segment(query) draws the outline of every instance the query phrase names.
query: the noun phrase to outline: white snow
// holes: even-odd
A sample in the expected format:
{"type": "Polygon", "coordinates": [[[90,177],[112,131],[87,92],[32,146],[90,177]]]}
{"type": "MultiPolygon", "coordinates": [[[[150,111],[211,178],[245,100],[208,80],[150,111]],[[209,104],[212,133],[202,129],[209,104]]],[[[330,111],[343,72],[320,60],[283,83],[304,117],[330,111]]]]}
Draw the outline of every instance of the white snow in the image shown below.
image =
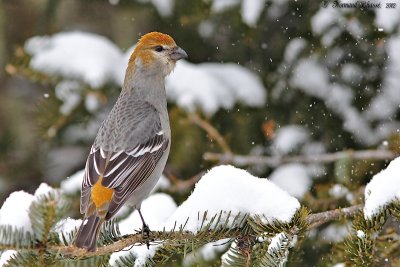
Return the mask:
{"type": "Polygon", "coordinates": [[[352,63],[346,63],[345,65],[344,63],[341,69],[341,76],[345,81],[353,84],[357,84],[362,78],[362,71],[361,67],[356,64],[352,63]]]}
{"type": "Polygon", "coordinates": [[[211,7],[211,12],[216,13],[220,13],[239,5],[241,2],[241,8],[240,12],[241,12],[242,21],[251,27],[256,27],[259,18],[265,7],[266,1],[264,0],[256,0],[258,1],[252,0],[213,0],[211,7]]]}
{"type": "Polygon", "coordinates": [[[99,109],[100,105],[101,104],[99,99],[97,95],[93,93],[88,93],[85,98],[85,106],[88,111],[92,113],[93,113],[99,109]]]}
{"type": "MultiPolygon", "coordinates": [[[[195,233],[200,230],[203,216],[205,211],[208,212],[204,222],[206,225],[214,215],[218,215],[222,211],[220,223],[224,223],[228,218],[230,220],[227,226],[232,227],[239,226],[233,224],[232,220],[240,211],[241,217],[246,214],[255,215],[261,215],[265,219],[266,223],[271,220],[278,220],[282,222],[289,222],[295,212],[300,206],[297,200],[268,180],[255,177],[244,170],[236,168],[232,166],[227,165],[215,167],[202,177],[195,187],[193,192],[186,201],[181,204],[173,215],[169,219],[165,229],[172,229],[176,221],[177,226],[184,225],[187,220],[187,223],[184,229],[195,233]],[[280,202],[280,206],[275,204],[280,202]],[[227,217],[230,210],[231,214],[227,217]]],[[[211,228],[218,227],[214,223],[211,228]]]]}
{"type": "Polygon", "coordinates": [[[29,217],[29,208],[31,204],[34,199],[34,196],[30,194],[23,191],[17,191],[10,194],[3,204],[0,210],[0,225],[10,225],[14,226],[18,228],[23,228],[25,231],[32,232],[32,228],[31,223],[29,217]]]}
{"type": "Polygon", "coordinates": [[[170,181],[167,177],[162,174],[159,179],[155,186],[151,192],[152,193],[161,190],[166,190],[171,186],[171,182],[170,181]]]}
{"type": "Polygon", "coordinates": [[[82,84],[81,85],[78,81],[64,80],[63,80],[56,85],[55,90],[55,95],[58,99],[62,101],[63,103],[60,107],[60,112],[65,115],[69,115],[79,104],[81,100],[81,96],[82,84]]]}
{"type": "Polygon", "coordinates": [[[277,72],[280,77],[282,77],[276,84],[273,90],[271,95],[274,101],[282,101],[286,95],[286,91],[288,87],[286,78],[282,78],[289,76],[292,71],[292,67],[306,47],[308,42],[301,38],[294,38],[288,42],[285,48],[285,51],[283,56],[283,60],[280,64],[277,72]]]}
{"type": "Polygon", "coordinates": [[[109,81],[113,81],[115,66],[121,63],[123,55],[117,46],[108,39],[102,36],[95,34],[76,31],[77,32],[66,32],[58,33],[50,37],[48,36],[30,38],[25,45],[25,49],[32,57],[30,65],[33,69],[39,71],[52,75],[61,75],[72,80],[77,79],[82,80],[94,88],[100,87],[109,81]]]}
{"type": "Polygon", "coordinates": [[[275,169],[271,175],[269,176],[269,180],[281,188],[286,191],[291,195],[299,199],[302,199],[303,195],[309,190],[312,184],[312,179],[309,174],[306,166],[298,163],[292,163],[288,164],[282,165],[275,169]]]}
{"type": "Polygon", "coordinates": [[[319,11],[311,18],[311,27],[314,34],[318,36],[321,35],[321,43],[326,46],[331,46],[337,37],[345,30],[349,33],[356,39],[362,38],[364,34],[364,30],[362,25],[357,18],[353,16],[349,18],[346,18],[346,13],[350,13],[352,9],[340,8],[335,7],[333,3],[329,3],[327,7],[321,7],[319,11]]]}
{"type": "Polygon", "coordinates": [[[336,198],[340,198],[344,197],[350,193],[350,192],[346,186],[339,184],[334,184],[329,190],[329,194],[334,197],[336,198]]]}
{"type": "Polygon", "coordinates": [[[326,241],[335,243],[342,242],[349,233],[349,229],[351,229],[351,225],[335,224],[331,224],[328,226],[320,232],[320,237],[321,239],[326,241]]]}
{"type": "Polygon", "coordinates": [[[357,232],[356,233],[358,238],[363,239],[365,236],[365,232],[361,230],[357,230],[357,232]]]}
{"type": "MultiPolygon", "coordinates": [[[[325,146],[322,142],[312,141],[308,141],[301,147],[301,151],[300,154],[303,155],[311,157],[318,158],[320,154],[322,154],[326,152],[326,150],[325,146]]],[[[319,163],[315,162],[316,163],[310,163],[306,165],[307,167],[307,171],[309,175],[310,176],[314,178],[321,177],[325,175],[326,175],[326,169],[324,164],[319,163]]]]}
{"type": "Polygon", "coordinates": [[[299,125],[288,125],[290,126],[285,126],[277,130],[271,146],[274,154],[284,155],[292,152],[302,144],[309,140],[310,135],[308,130],[304,127],[299,125]]]}
{"type": "Polygon", "coordinates": [[[240,0],[214,0],[212,1],[211,10],[212,12],[219,13],[231,8],[239,4],[240,2],[240,0]]]}
{"type": "MultiPolygon", "coordinates": [[[[164,224],[167,220],[176,210],[177,206],[172,197],[167,194],[163,193],[157,193],[150,196],[144,200],[141,207],[141,211],[144,218],[150,229],[155,231],[162,230],[164,224]]],[[[123,220],[119,223],[119,227],[122,234],[132,234],[136,231],[142,228],[142,222],[140,218],[139,214],[136,209],[130,216],[123,220]]]]}
{"type": "MultiPolygon", "coordinates": [[[[142,215],[152,231],[162,230],[164,224],[168,218],[176,209],[176,204],[172,198],[168,195],[163,193],[160,193],[152,195],[143,201],[141,208],[142,215]]],[[[120,257],[132,253],[136,256],[135,266],[142,266],[148,257],[153,257],[159,245],[154,245],[152,244],[148,250],[146,245],[138,245],[131,248],[131,249],[113,253],[110,258],[109,263],[112,266],[116,266],[116,260],[120,257]]],[[[138,212],[135,210],[130,216],[119,223],[121,234],[132,234],[142,228],[142,223],[138,212]]]]}
{"type": "MultiPolygon", "coordinates": [[[[214,168],[201,178],[192,194],[182,205],[177,208],[175,203],[170,196],[162,193],[152,195],[142,203],[142,213],[151,230],[172,230],[176,221],[177,229],[187,221],[188,217],[190,217],[186,225],[185,230],[197,232],[201,224],[198,220],[198,214],[199,212],[201,219],[204,211],[208,210],[207,220],[222,210],[223,211],[222,220],[227,219],[227,215],[228,211],[232,211],[231,219],[240,211],[242,216],[246,213],[264,215],[267,220],[277,219],[283,222],[288,222],[299,207],[299,202],[267,180],[254,177],[245,171],[229,166],[220,166],[214,168]],[[272,203],[273,201],[283,203],[278,207],[272,203]],[[239,194],[244,197],[238,198],[239,194]]],[[[141,266],[148,257],[153,257],[159,245],[151,245],[149,251],[145,245],[141,246],[135,246],[128,251],[124,251],[113,253],[110,259],[109,264],[114,267],[117,258],[132,252],[137,258],[134,266],[141,266]]],[[[137,211],[135,211],[127,218],[119,223],[121,234],[129,234],[134,233],[143,226],[137,211]]],[[[213,244],[221,244],[224,240],[214,243],[210,243],[198,251],[202,257],[211,257],[216,251],[220,251],[226,249],[226,247],[214,247],[213,244]]],[[[186,261],[194,260],[195,255],[193,253],[186,261]]],[[[232,223],[227,227],[233,227],[232,223]]]]}
{"type": "Polygon", "coordinates": [[[379,28],[383,29],[384,31],[389,33],[396,29],[396,25],[398,28],[398,26],[400,22],[400,10],[398,5],[399,3],[395,1],[388,0],[380,1],[375,0],[371,2],[381,3],[381,8],[374,8],[373,11],[374,9],[376,15],[375,20],[375,25],[379,28]],[[386,3],[394,3],[396,4],[395,8],[386,8],[386,3]]]}
{"type": "Polygon", "coordinates": [[[293,62],[304,49],[307,44],[307,43],[304,39],[300,38],[295,38],[291,40],[286,46],[284,54],[284,60],[287,62],[293,62]]]}
{"type": "Polygon", "coordinates": [[[146,266],[145,264],[147,259],[151,258],[155,255],[156,249],[160,246],[159,244],[155,245],[152,244],[148,249],[146,245],[141,245],[135,246],[128,250],[126,249],[118,252],[114,252],[110,257],[109,262],[109,266],[115,267],[118,266],[122,266],[118,264],[117,263],[117,259],[118,259],[123,256],[128,256],[126,255],[132,254],[134,255],[136,259],[134,264],[133,267],[137,267],[146,266]]]}
{"type": "Polygon", "coordinates": [[[268,3],[268,7],[266,10],[267,15],[270,20],[276,20],[278,19],[287,12],[290,1],[284,0],[273,0],[275,1],[271,1],[268,3]]]}
{"type": "Polygon", "coordinates": [[[41,183],[37,189],[36,190],[34,194],[35,199],[37,199],[42,196],[47,195],[52,191],[57,192],[54,189],[45,183],[41,183]]]}
{"type": "Polygon", "coordinates": [[[335,23],[337,23],[338,19],[341,19],[341,15],[339,10],[337,8],[333,8],[330,4],[325,8],[320,8],[320,10],[312,17],[311,22],[311,27],[314,34],[319,35],[320,35],[326,31],[331,26],[335,23]]]}
{"type": "Polygon", "coordinates": [[[272,254],[274,250],[278,250],[280,249],[280,245],[282,241],[283,240],[287,238],[286,234],[283,232],[280,233],[276,235],[272,238],[270,243],[268,247],[268,253],[272,254]]]}
{"type": "MultiPolygon", "coordinates": [[[[103,87],[107,83],[122,85],[129,57],[134,47],[129,48],[124,54],[116,45],[106,38],[92,33],[76,32],[62,32],[52,36],[34,37],[28,40],[25,45],[25,49],[32,57],[30,64],[31,68],[49,75],[58,75],[64,78],[55,88],[56,95],[63,103],[60,108],[60,112],[68,116],[83,100],[88,111],[93,112],[97,110],[100,104],[93,94],[83,94],[84,84],[88,84],[93,88],[103,87]]],[[[241,66],[231,63],[216,63],[194,64],[181,60],[177,65],[175,72],[167,78],[166,87],[169,100],[189,111],[193,111],[199,108],[208,115],[212,115],[220,108],[231,109],[236,102],[253,107],[260,107],[264,105],[266,98],[266,91],[260,79],[256,74],[241,66]]]]}
{"type": "MultiPolygon", "coordinates": [[[[394,119],[400,107],[400,96],[398,86],[400,79],[398,74],[400,70],[400,57],[398,51],[400,47],[400,39],[397,35],[386,39],[383,46],[377,46],[377,52],[382,54],[386,51],[388,58],[384,73],[383,81],[381,88],[368,88],[377,91],[377,96],[373,98],[361,108],[365,111],[360,111],[353,105],[354,97],[354,90],[339,83],[335,84],[330,82],[330,75],[329,66],[335,67],[340,61],[333,62],[325,61],[331,57],[320,58],[322,65],[313,57],[301,60],[294,70],[290,85],[297,87],[309,95],[315,96],[325,101],[326,106],[343,120],[343,129],[354,135],[356,141],[365,145],[374,145],[397,130],[400,123],[394,119]]],[[[321,44],[326,47],[331,46],[335,40],[344,30],[351,34],[356,39],[362,39],[365,31],[359,20],[353,16],[347,16],[355,9],[335,8],[332,2],[326,7],[321,7],[311,20],[312,31],[316,35],[321,35],[321,44]]],[[[389,1],[374,1],[367,2],[371,4],[380,4],[382,8],[370,8],[376,13],[375,22],[378,31],[393,32],[400,26],[400,8],[386,8],[386,3],[394,3],[389,1]]],[[[356,87],[362,79],[375,75],[379,71],[372,69],[367,73],[358,66],[351,62],[342,66],[341,75],[344,81],[356,87]]],[[[346,56],[353,57],[350,53],[345,52],[346,56]]],[[[357,3],[353,0],[348,3],[357,3]]]]}
{"type": "MultiPolygon", "coordinates": [[[[232,256],[234,256],[230,249],[228,250],[221,256],[222,266],[223,267],[227,266],[231,266],[231,264],[229,264],[229,258],[232,256]]],[[[237,246],[235,242],[231,242],[230,248],[235,249],[237,246]]]]}
{"type": "Polygon", "coordinates": [[[198,26],[198,32],[200,36],[204,38],[208,38],[212,37],[213,32],[215,31],[216,26],[212,21],[204,20],[206,21],[201,21],[198,26]]]}
{"type": "MultiPolygon", "coordinates": [[[[293,240],[288,239],[288,237],[286,233],[282,232],[277,234],[272,238],[268,247],[268,251],[267,252],[268,254],[273,255],[275,251],[280,250],[281,246],[283,245],[287,245],[290,247],[294,247],[297,242],[297,235],[293,236],[293,240]]],[[[279,255],[280,260],[278,264],[280,264],[277,266],[285,266],[288,259],[289,254],[289,250],[288,249],[284,251],[284,255],[279,255]]]]}
{"type": "MultiPolygon", "coordinates": [[[[398,51],[400,47],[400,39],[397,35],[386,39],[384,46],[377,46],[377,51],[382,54],[386,51],[388,58],[381,88],[369,88],[377,91],[377,95],[362,107],[363,111],[358,110],[354,105],[354,90],[336,80],[336,83],[330,81],[330,68],[342,63],[338,60],[345,55],[352,57],[351,53],[346,53],[332,47],[325,58],[310,57],[301,59],[295,67],[290,82],[291,86],[299,89],[311,96],[317,97],[324,101],[327,108],[343,120],[343,129],[352,134],[357,142],[366,145],[374,145],[396,131],[399,127],[399,122],[394,119],[400,107],[400,96],[398,86],[400,79],[398,74],[400,70],[400,57],[398,51]],[[343,55],[331,57],[335,54],[339,54],[335,50],[339,51],[343,55]]],[[[311,24],[314,35],[321,36],[321,44],[326,47],[331,46],[344,30],[351,34],[356,39],[362,39],[365,31],[358,19],[353,16],[347,16],[355,9],[335,8],[332,2],[326,7],[321,7],[311,20],[311,24]]],[[[375,23],[377,29],[390,33],[399,27],[400,19],[400,8],[386,8],[386,4],[391,1],[371,1],[371,3],[380,3],[383,8],[372,8],[376,12],[375,23]]],[[[367,74],[361,67],[350,62],[342,65],[341,74],[342,80],[356,87],[363,78],[376,75],[377,70],[372,69],[367,74]]],[[[353,0],[348,3],[356,3],[353,0]]]]}
{"type": "Polygon", "coordinates": [[[329,84],[328,71],[326,67],[319,63],[317,59],[315,57],[307,59],[301,59],[296,66],[293,72],[291,82],[294,87],[298,87],[306,93],[310,95],[315,96],[320,98],[324,98],[329,92],[329,84]]]}
{"type": "Polygon", "coordinates": [[[329,82],[329,77],[327,68],[323,65],[314,57],[306,59],[301,59],[296,66],[293,72],[294,73],[290,81],[292,86],[301,90],[305,93],[311,96],[317,97],[324,101],[326,107],[343,119],[343,128],[354,135],[357,141],[364,144],[371,145],[379,141],[384,135],[389,133],[393,128],[391,124],[386,127],[378,127],[372,129],[367,119],[352,104],[354,97],[354,93],[352,89],[344,85],[329,82]]]}
{"type": "MultiPolygon", "coordinates": [[[[204,63],[197,66],[198,67],[203,68],[213,76],[221,83],[223,83],[226,91],[234,97],[235,101],[251,107],[261,107],[265,104],[266,96],[266,90],[262,83],[260,79],[256,74],[245,68],[237,64],[230,63],[226,63],[222,65],[222,67],[220,63],[204,63]]],[[[214,90],[220,90],[223,88],[214,88],[214,90]]]]}
{"type": "Polygon", "coordinates": [[[85,169],[81,170],[63,180],[60,185],[60,188],[64,193],[69,194],[74,194],[81,191],[81,186],[84,175],[85,169]]]}
{"type": "Polygon", "coordinates": [[[250,0],[243,0],[242,3],[241,10],[241,14],[243,22],[245,22],[248,26],[255,27],[257,26],[257,20],[258,22],[260,16],[264,9],[266,2],[265,0],[256,0],[258,1],[250,0]]]}
{"type": "Polygon", "coordinates": [[[11,258],[13,256],[17,254],[17,251],[15,250],[6,250],[2,252],[0,256],[0,267],[4,266],[11,258]]]}
{"type": "Polygon", "coordinates": [[[384,207],[392,202],[400,199],[400,156],[391,162],[386,169],[383,170],[374,176],[370,182],[367,185],[365,189],[365,200],[364,215],[365,219],[371,219],[375,215],[379,214],[384,207]]]}
{"type": "Polygon", "coordinates": [[[0,210],[0,225],[9,225],[13,226],[17,228],[22,228],[28,232],[32,232],[32,227],[31,222],[29,216],[29,209],[32,202],[36,200],[40,197],[47,194],[54,189],[42,182],[33,195],[22,191],[17,191],[10,194],[3,204],[0,210]]]}
{"type": "Polygon", "coordinates": [[[354,17],[347,21],[346,26],[347,31],[357,39],[363,37],[364,33],[363,25],[361,24],[359,20],[354,17]]]}
{"type": "Polygon", "coordinates": [[[248,106],[256,107],[260,107],[264,105],[266,98],[266,91],[259,77],[245,68],[232,63],[227,63],[223,64],[217,63],[213,63],[193,64],[186,61],[179,61],[173,74],[167,77],[166,82],[166,87],[168,99],[190,112],[192,112],[199,108],[208,115],[212,115],[220,108],[231,109],[237,101],[248,106]]]}
{"type": "Polygon", "coordinates": [[[324,46],[328,47],[332,46],[337,37],[339,37],[342,32],[342,29],[338,27],[332,27],[326,32],[322,35],[321,40],[321,44],[324,46]]]}
{"type": "Polygon", "coordinates": [[[62,238],[62,234],[64,234],[64,237],[68,240],[66,241],[70,242],[73,240],[69,239],[69,234],[76,229],[78,229],[82,223],[82,220],[80,219],[74,219],[69,217],[64,219],[63,219],[56,224],[54,228],[54,232],[55,230],[59,235],[60,239],[62,238]]]}
{"type": "Polygon", "coordinates": [[[335,184],[329,191],[329,194],[334,197],[339,198],[345,197],[346,200],[351,203],[354,201],[355,195],[345,187],[344,186],[339,184],[335,184]]]}
{"type": "MultiPolygon", "coordinates": [[[[228,219],[228,212],[231,211],[229,227],[238,226],[232,224],[232,218],[241,212],[242,219],[245,214],[256,215],[263,215],[266,222],[277,219],[283,222],[288,222],[300,205],[298,201],[266,179],[257,178],[245,171],[231,166],[220,166],[214,168],[201,178],[191,195],[177,208],[175,203],[170,196],[162,193],[152,195],[143,202],[141,210],[143,215],[151,230],[172,230],[176,222],[177,230],[188,221],[184,229],[196,233],[200,228],[204,212],[208,211],[205,223],[209,222],[210,218],[223,210],[221,223],[228,219]],[[280,202],[279,208],[275,203],[280,202]],[[200,220],[197,219],[200,214],[200,220]]],[[[113,253],[108,264],[115,266],[117,258],[132,252],[137,258],[134,266],[141,266],[148,257],[153,257],[159,245],[151,245],[149,251],[146,246],[135,246],[128,251],[124,251],[113,253]]],[[[121,234],[131,234],[140,229],[142,225],[138,212],[134,211],[130,216],[119,223],[121,234]]],[[[222,239],[216,243],[210,243],[198,251],[201,257],[210,257],[217,251],[223,251],[226,247],[216,247],[212,245],[224,243],[222,239]]],[[[188,263],[195,258],[195,253],[187,259],[188,263]]]]}
{"type": "Polygon", "coordinates": [[[388,40],[386,45],[386,49],[388,56],[388,60],[387,69],[385,73],[383,78],[383,82],[381,92],[374,98],[372,100],[368,108],[365,112],[366,117],[371,120],[386,120],[392,117],[399,110],[400,106],[400,91],[399,87],[400,81],[400,76],[398,75],[400,71],[400,55],[398,52],[400,48],[400,36],[395,36],[397,37],[392,37],[388,40]]]}
{"type": "Polygon", "coordinates": [[[190,253],[184,257],[182,264],[184,266],[194,266],[196,263],[202,261],[200,260],[207,261],[211,261],[215,259],[218,255],[218,254],[227,250],[230,244],[230,239],[223,239],[218,241],[209,243],[190,253]]]}
{"type": "Polygon", "coordinates": [[[172,15],[174,7],[174,0],[139,0],[139,2],[146,3],[152,3],[152,4],[156,9],[160,16],[161,15],[163,17],[167,17],[172,15]]]}
{"type": "MultiPolygon", "coordinates": [[[[240,212],[242,219],[247,213],[251,216],[258,215],[267,223],[273,220],[278,220],[282,222],[289,222],[295,212],[300,206],[297,200],[268,180],[255,177],[243,170],[230,166],[220,166],[212,169],[200,179],[193,192],[185,202],[177,208],[176,204],[170,196],[162,193],[154,194],[142,202],[142,214],[152,230],[172,230],[175,224],[179,227],[187,222],[185,229],[194,233],[200,230],[203,213],[208,211],[205,223],[209,222],[210,218],[222,211],[222,224],[227,219],[231,219],[226,227],[236,227],[238,222],[234,226],[232,219],[240,212]],[[232,213],[228,217],[228,211],[232,213]],[[197,220],[200,214],[200,221],[197,220]],[[276,203],[280,203],[279,207],[276,203]]],[[[17,227],[22,227],[27,231],[32,231],[28,210],[32,202],[39,197],[47,194],[54,189],[46,184],[42,183],[33,195],[20,191],[11,194],[0,209],[0,220],[2,224],[10,224],[17,227]],[[16,208],[19,212],[15,213],[16,208]]],[[[113,254],[110,259],[110,265],[115,265],[115,261],[118,257],[127,253],[133,253],[137,258],[134,266],[141,266],[148,257],[152,257],[159,245],[152,245],[149,251],[145,245],[134,247],[128,251],[122,251],[113,254]]],[[[119,222],[121,234],[131,234],[142,227],[142,223],[136,210],[127,218],[119,222]]],[[[79,171],[61,184],[61,190],[70,193],[76,192],[79,188],[83,175],[83,171],[79,171]]],[[[57,223],[55,230],[59,232],[68,233],[80,225],[82,221],[68,218],[57,223]]],[[[202,251],[214,252],[217,250],[211,249],[211,244],[202,251]]],[[[216,227],[215,223],[212,227],[216,227]]]]}

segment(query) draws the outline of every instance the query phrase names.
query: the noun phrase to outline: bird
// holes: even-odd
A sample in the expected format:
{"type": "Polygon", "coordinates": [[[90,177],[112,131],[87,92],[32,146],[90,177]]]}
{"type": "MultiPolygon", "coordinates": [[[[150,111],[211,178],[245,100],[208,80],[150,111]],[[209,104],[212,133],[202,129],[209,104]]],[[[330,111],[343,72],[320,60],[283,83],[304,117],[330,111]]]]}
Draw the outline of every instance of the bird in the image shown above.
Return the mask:
{"type": "Polygon", "coordinates": [[[171,36],[158,32],[151,32],[142,36],[137,43],[134,50],[129,59],[122,88],[119,97],[108,115],[101,125],[96,136],[87,159],[81,188],[80,211],[85,216],[74,240],[75,246],[92,252],[97,250],[97,242],[102,224],[112,218],[124,204],[128,204],[138,211],[143,224],[142,234],[149,235],[150,230],[143,217],[140,209],[142,201],[147,197],[156,184],[163,171],[169,154],[171,143],[171,133],[167,107],[167,103],[165,87],[165,77],[171,73],[175,67],[177,61],[188,57],[187,53],[179,47],[171,36]]]}

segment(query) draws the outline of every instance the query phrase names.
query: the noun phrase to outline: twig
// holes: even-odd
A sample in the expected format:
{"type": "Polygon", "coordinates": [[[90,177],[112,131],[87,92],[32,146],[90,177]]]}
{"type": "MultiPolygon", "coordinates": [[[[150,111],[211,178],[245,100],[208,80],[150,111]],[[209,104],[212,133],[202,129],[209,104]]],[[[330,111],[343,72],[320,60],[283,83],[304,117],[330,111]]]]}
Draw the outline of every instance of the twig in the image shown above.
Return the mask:
{"type": "Polygon", "coordinates": [[[286,156],[282,157],[278,156],[261,156],[237,155],[230,153],[218,153],[206,152],[203,156],[204,159],[208,161],[216,161],[222,163],[231,163],[238,166],[255,165],[264,165],[274,167],[284,163],[300,162],[303,163],[327,163],[336,161],[340,159],[347,158],[362,160],[389,160],[394,158],[397,156],[394,152],[386,150],[360,150],[358,151],[348,150],[346,151],[342,151],[331,153],[312,155],[286,156]]]}
{"type": "Polygon", "coordinates": [[[309,215],[306,220],[308,224],[308,229],[316,228],[317,227],[321,225],[331,221],[338,220],[341,218],[350,218],[355,216],[355,214],[361,211],[363,207],[363,205],[359,204],[361,205],[357,205],[345,208],[332,210],[309,215]]]}
{"type": "Polygon", "coordinates": [[[188,191],[188,190],[192,190],[195,183],[196,184],[206,172],[202,171],[201,172],[197,174],[186,180],[184,180],[176,178],[173,180],[173,184],[168,190],[168,192],[174,193],[188,191]]]}
{"type": "Polygon", "coordinates": [[[210,138],[215,140],[217,143],[225,153],[231,153],[231,150],[229,146],[223,137],[216,128],[212,126],[209,122],[201,118],[197,113],[192,113],[189,117],[190,120],[201,128],[206,131],[210,138]]]}
{"type": "MultiPolygon", "coordinates": [[[[78,248],[74,246],[58,246],[50,247],[49,250],[53,252],[57,252],[62,255],[66,257],[77,258],[84,258],[96,256],[105,255],[121,250],[133,244],[144,244],[146,239],[143,239],[142,234],[138,233],[139,234],[128,235],[122,239],[111,244],[97,248],[96,252],[89,252],[85,249],[78,248]]],[[[171,232],[157,232],[151,231],[151,237],[155,239],[160,240],[171,238],[171,232]]],[[[192,239],[195,235],[191,233],[185,233],[176,232],[176,238],[180,237],[182,239],[192,239]]]]}
{"type": "MultiPolygon", "coordinates": [[[[56,253],[64,257],[73,258],[84,258],[109,254],[123,249],[134,244],[144,244],[146,240],[142,238],[142,233],[124,236],[122,239],[111,244],[100,247],[94,252],[89,252],[85,249],[81,249],[74,246],[49,246],[46,250],[51,253],[56,253]]],[[[306,219],[309,230],[317,227],[325,223],[343,218],[350,218],[354,217],[356,213],[360,212],[364,205],[358,205],[349,207],[309,215],[306,219]]],[[[168,240],[187,240],[190,244],[191,240],[199,239],[197,235],[190,232],[182,231],[184,232],[159,232],[153,231],[151,235],[152,240],[163,240],[162,242],[166,243],[171,242],[168,240]]],[[[222,237],[217,235],[200,233],[202,239],[207,239],[206,242],[211,242],[226,238],[236,238],[240,236],[243,238],[239,229],[235,230],[229,231],[222,237]]],[[[31,248],[28,247],[24,248],[19,248],[19,250],[23,250],[36,251],[43,250],[43,247],[31,248]]],[[[0,249],[9,249],[6,244],[4,246],[0,245],[0,249]]]]}

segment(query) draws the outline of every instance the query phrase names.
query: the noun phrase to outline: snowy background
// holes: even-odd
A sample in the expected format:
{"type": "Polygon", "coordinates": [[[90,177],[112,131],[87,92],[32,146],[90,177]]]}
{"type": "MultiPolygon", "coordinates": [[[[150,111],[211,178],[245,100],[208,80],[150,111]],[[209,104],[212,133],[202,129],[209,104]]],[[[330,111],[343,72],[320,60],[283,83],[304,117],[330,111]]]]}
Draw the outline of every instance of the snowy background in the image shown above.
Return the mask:
{"type": "MultiPolygon", "coordinates": [[[[172,148],[166,171],[154,193],[143,204],[143,212],[153,230],[163,229],[205,210],[215,213],[219,210],[260,214],[287,222],[301,203],[315,212],[357,204],[365,200],[364,214],[367,219],[379,213],[383,207],[400,197],[399,161],[343,158],[327,162],[284,161],[293,157],[317,158],[321,155],[346,150],[400,151],[400,7],[363,10],[358,8],[336,9],[330,1],[326,7],[319,4],[272,0],[157,1],[153,0],[121,1],[117,0],[84,2],[64,0],[52,5],[43,0],[37,5],[0,2],[0,67],[0,168],[0,224],[10,224],[32,231],[26,209],[39,195],[58,188],[77,203],[82,172],[89,148],[99,126],[113,105],[121,87],[127,62],[137,40],[141,34],[154,30],[169,33],[189,55],[188,60],[179,62],[174,72],[167,78],[166,85],[172,129],[172,148]],[[215,167],[224,162],[206,161],[202,155],[207,152],[226,152],[213,137],[191,119],[193,115],[199,116],[221,134],[232,153],[254,157],[271,156],[276,161],[272,164],[239,164],[241,169],[230,166],[215,167]],[[202,177],[196,186],[193,177],[198,174],[202,177]],[[27,213],[16,214],[15,205],[27,213]],[[239,193],[246,196],[237,203],[239,193]],[[279,202],[279,209],[270,205],[279,202]],[[213,192],[203,192],[211,186],[213,192]]],[[[350,232],[347,224],[330,224],[310,233],[310,240],[324,243],[320,247],[304,249],[309,257],[308,266],[318,265],[320,254],[342,240],[350,232]]],[[[187,267],[199,261],[221,258],[229,246],[222,242],[217,246],[210,244],[182,260],[187,267]]],[[[140,227],[139,215],[127,209],[121,211],[121,231],[126,234],[140,227]]],[[[68,231],[80,224],[77,207],[59,226],[62,231],[68,231]]],[[[155,252],[138,246],[133,253],[143,258],[155,252]]],[[[7,251],[1,254],[0,267],[15,252],[7,251]]],[[[189,220],[188,229],[196,232],[196,220],[189,220]]],[[[118,255],[113,255],[109,261],[114,262],[118,255]]]]}

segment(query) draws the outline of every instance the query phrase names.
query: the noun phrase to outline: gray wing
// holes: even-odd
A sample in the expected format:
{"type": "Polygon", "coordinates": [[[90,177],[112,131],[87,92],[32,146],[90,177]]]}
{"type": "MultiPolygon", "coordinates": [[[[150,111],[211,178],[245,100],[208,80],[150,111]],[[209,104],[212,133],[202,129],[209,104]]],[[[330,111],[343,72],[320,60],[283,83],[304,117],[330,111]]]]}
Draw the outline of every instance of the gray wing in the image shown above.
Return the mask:
{"type": "Polygon", "coordinates": [[[140,121],[131,131],[140,135],[141,129],[146,126],[146,133],[153,133],[149,136],[139,135],[140,142],[135,142],[135,145],[127,148],[115,151],[109,151],[100,146],[95,143],[92,147],[86,163],[84,179],[82,184],[81,203],[81,213],[86,213],[89,205],[91,191],[91,187],[98,181],[99,177],[103,177],[102,182],[103,186],[114,189],[114,194],[108,209],[106,219],[111,218],[128,199],[135,190],[146,181],[146,180],[153,172],[158,162],[167,148],[169,143],[169,139],[165,135],[161,128],[161,124],[158,116],[154,117],[151,111],[147,116],[140,121]]]}

